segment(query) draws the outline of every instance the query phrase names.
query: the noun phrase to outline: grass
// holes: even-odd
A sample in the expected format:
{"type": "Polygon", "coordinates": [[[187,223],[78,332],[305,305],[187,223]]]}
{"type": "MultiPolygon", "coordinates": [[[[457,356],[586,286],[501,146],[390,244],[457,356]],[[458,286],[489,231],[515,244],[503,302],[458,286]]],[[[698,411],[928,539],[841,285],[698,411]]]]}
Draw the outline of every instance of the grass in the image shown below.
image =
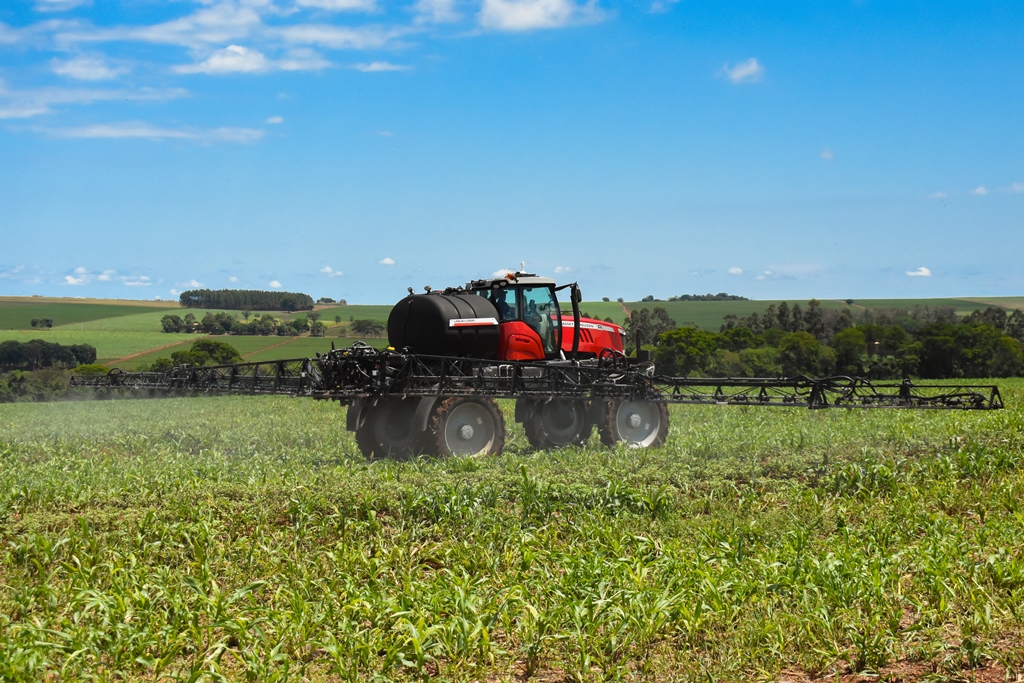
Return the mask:
{"type": "Polygon", "coordinates": [[[31,320],[35,318],[51,318],[56,326],[73,324],[90,323],[101,320],[111,320],[140,313],[146,311],[157,311],[157,330],[159,330],[159,318],[167,312],[164,307],[99,303],[86,303],[78,301],[55,301],[48,299],[28,299],[0,297],[0,330],[31,330],[31,320]]]}
{"type": "MultiPolygon", "coordinates": [[[[6,331],[0,334],[0,341],[12,339],[18,341],[25,342],[35,339],[41,339],[62,344],[89,344],[97,348],[97,362],[102,363],[112,362],[130,355],[142,353],[172,344],[187,342],[196,337],[185,334],[169,334],[157,331],[148,332],[100,331],[77,330],[66,327],[56,328],[50,330],[6,331]]],[[[169,355],[170,350],[163,352],[169,355]]]]}
{"type": "Polygon", "coordinates": [[[333,404],[271,396],[0,405],[0,653],[2,680],[577,680],[778,680],[783,674],[817,676],[920,665],[931,680],[965,680],[977,666],[1021,672],[1024,574],[1024,380],[1000,381],[1009,409],[1000,412],[820,411],[689,406],[674,408],[667,446],[652,451],[588,448],[531,453],[520,429],[511,429],[504,454],[484,460],[365,461],[343,427],[344,411],[333,404]]]}

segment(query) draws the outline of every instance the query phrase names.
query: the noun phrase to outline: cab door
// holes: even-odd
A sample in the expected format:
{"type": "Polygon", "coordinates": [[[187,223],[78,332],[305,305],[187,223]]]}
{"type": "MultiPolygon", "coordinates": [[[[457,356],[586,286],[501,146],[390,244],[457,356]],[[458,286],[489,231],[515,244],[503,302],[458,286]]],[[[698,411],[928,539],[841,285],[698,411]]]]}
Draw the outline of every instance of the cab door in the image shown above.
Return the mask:
{"type": "Polygon", "coordinates": [[[500,334],[498,357],[503,360],[541,360],[559,357],[561,333],[557,300],[551,286],[508,286],[492,292],[488,296],[498,309],[500,317],[500,334]]]}

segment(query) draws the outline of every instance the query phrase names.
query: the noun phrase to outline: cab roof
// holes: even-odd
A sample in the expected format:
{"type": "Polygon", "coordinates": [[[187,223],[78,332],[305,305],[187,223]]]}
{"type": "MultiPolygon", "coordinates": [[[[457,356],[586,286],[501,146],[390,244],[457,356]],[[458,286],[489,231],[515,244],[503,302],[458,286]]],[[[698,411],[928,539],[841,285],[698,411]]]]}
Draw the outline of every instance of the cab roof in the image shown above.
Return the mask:
{"type": "Polygon", "coordinates": [[[466,284],[466,288],[472,290],[489,289],[514,285],[537,286],[553,286],[557,284],[556,280],[532,274],[521,272],[509,272],[505,277],[491,278],[474,280],[466,284]]]}

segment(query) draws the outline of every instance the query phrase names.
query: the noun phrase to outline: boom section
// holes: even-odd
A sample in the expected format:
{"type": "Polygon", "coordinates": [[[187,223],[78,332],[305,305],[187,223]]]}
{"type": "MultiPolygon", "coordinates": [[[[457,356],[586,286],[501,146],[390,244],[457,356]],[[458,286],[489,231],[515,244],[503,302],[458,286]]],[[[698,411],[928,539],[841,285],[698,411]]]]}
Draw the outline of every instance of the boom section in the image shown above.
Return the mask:
{"type": "Polygon", "coordinates": [[[163,373],[112,371],[104,375],[73,375],[70,386],[110,390],[119,395],[160,396],[208,394],[268,394],[301,396],[345,402],[387,395],[406,397],[475,396],[493,398],[568,398],[615,401],[650,401],[674,404],[699,404],[831,408],[897,408],[986,410],[1003,408],[998,386],[899,382],[874,382],[861,378],[841,376],[814,378],[802,376],[786,378],[695,378],[654,375],[651,363],[630,364],[618,354],[585,361],[530,361],[514,362],[412,354],[358,345],[308,358],[201,367],[181,366],[163,373]]]}

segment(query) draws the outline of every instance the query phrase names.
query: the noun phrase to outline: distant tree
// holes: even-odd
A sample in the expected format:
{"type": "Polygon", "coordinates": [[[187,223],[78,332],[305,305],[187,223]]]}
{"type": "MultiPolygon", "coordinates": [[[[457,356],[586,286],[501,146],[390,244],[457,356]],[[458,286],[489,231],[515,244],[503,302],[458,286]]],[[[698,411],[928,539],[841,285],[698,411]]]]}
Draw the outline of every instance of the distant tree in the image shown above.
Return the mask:
{"type": "Polygon", "coordinates": [[[163,332],[168,333],[180,333],[185,330],[185,323],[180,316],[173,314],[169,314],[162,317],[161,322],[163,332]]]}
{"type": "Polygon", "coordinates": [[[242,312],[243,318],[244,316],[245,321],[249,320],[251,315],[251,311],[247,309],[242,312]]]}
{"type": "Polygon", "coordinates": [[[97,358],[97,351],[94,346],[87,344],[76,344],[68,347],[79,365],[85,365],[94,364],[97,358]]]}
{"type": "Polygon", "coordinates": [[[813,299],[808,302],[807,309],[803,317],[804,324],[802,330],[809,333],[819,340],[823,338],[825,334],[824,318],[820,304],[817,300],[813,299]]]}
{"type": "Polygon", "coordinates": [[[336,315],[334,318],[334,322],[339,325],[342,321],[342,317],[340,315],[336,315]]]}
{"type": "Polygon", "coordinates": [[[33,328],[43,328],[47,329],[52,328],[54,323],[52,318],[34,318],[29,322],[33,328]]]}
{"type": "Polygon", "coordinates": [[[602,301],[604,302],[608,302],[610,301],[609,297],[602,297],[602,301]]]}
{"type": "Polygon", "coordinates": [[[279,304],[281,310],[292,312],[298,309],[298,303],[295,298],[290,296],[286,296],[280,300],[279,304]]]}
{"type": "Polygon", "coordinates": [[[376,321],[363,319],[353,321],[349,327],[351,332],[358,336],[369,336],[380,337],[384,330],[384,325],[376,321]]]}
{"type": "Polygon", "coordinates": [[[332,304],[336,303],[335,300],[329,297],[322,297],[318,299],[317,300],[316,304],[332,304]]]}
{"type": "Polygon", "coordinates": [[[624,327],[626,334],[626,347],[631,351],[642,346],[653,344],[657,341],[659,335],[674,329],[679,325],[671,318],[663,307],[655,307],[652,311],[645,307],[634,311],[627,317],[624,327]]]}
{"type": "Polygon", "coordinates": [[[788,332],[793,331],[791,328],[792,321],[789,306],[786,301],[782,301],[778,306],[775,327],[788,332]]]}
{"type": "Polygon", "coordinates": [[[862,375],[868,355],[866,336],[862,330],[856,327],[849,327],[836,333],[834,337],[832,347],[835,351],[837,368],[840,372],[856,376],[862,375]]]}
{"type": "Polygon", "coordinates": [[[309,320],[313,322],[319,321],[321,317],[321,313],[317,311],[311,311],[308,315],[309,320]]]}
{"type": "Polygon", "coordinates": [[[779,342],[779,360],[784,374],[788,376],[801,375],[815,376],[827,373],[834,361],[834,352],[829,348],[826,352],[817,339],[807,331],[786,334],[779,342]]]}
{"type": "Polygon", "coordinates": [[[655,357],[655,365],[661,373],[684,376],[706,371],[717,349],[717,334],[696,328],[684,327],[662,333],[659,337],[655,357]]]}
{"type": "Polygon", "coordinates": [[[318,320],[316,320],[311,324],[310,329],[310,335],[313,337],[324,337],[326,332],[326,325],[318,320]]]}
{"type": "Polygon", "coordinates": [[[180,365],[184,364],[202,367],[208,365],[223,365],[241,362],[242,358],[237,350],[227,343],[209,339],[201,339],[194,342],[188,350],[178,351],[171,354],[172,365],[180,365]]]}

